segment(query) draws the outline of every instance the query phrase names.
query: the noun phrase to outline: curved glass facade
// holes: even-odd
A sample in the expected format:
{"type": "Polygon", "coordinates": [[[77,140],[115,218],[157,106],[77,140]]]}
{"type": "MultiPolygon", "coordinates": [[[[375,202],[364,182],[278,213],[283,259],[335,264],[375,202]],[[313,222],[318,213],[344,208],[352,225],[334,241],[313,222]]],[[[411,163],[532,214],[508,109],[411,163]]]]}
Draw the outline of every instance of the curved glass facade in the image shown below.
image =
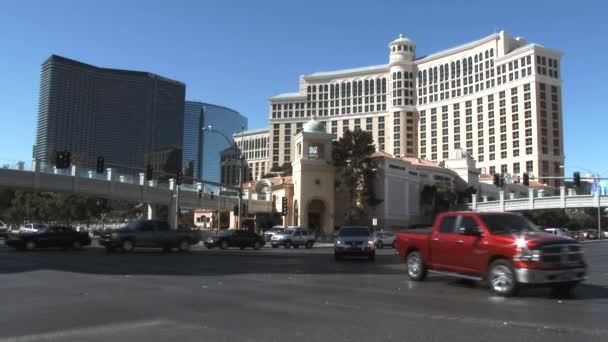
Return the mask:
{"type": "Polygon", "coordinates": [[[183,167],[186,173],[192,169],[192,174],[197,178],[201,178],[208,181],[221,182],[221,160],[220,156],[221,152],[230,146],[226,139],[218,133],[212,132],[206,132],[202,133],[202,127],[206,127],[211,126],[214,130],[222,132],[231,140],[233,134],[247,129],[248,124],[248,120],[237,111],[221,106],[200,102],[186,101],[185,105],[184,126],[184,138],[183,167]],[[201,158],[196,158],[199,154],[201,158]],[[197,163],[197,160],[202,162],[197,163]]]}

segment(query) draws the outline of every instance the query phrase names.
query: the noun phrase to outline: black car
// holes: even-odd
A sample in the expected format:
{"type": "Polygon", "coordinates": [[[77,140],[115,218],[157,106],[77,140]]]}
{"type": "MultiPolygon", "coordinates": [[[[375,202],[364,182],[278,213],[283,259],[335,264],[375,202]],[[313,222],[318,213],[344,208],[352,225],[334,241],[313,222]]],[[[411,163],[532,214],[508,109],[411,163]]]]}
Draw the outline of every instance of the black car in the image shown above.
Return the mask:
{"type": "Polygon", "coordinates": [[[169,222],[158,220],[142,220],[138,221],[132,221],[122,228],[113,230],[107,230],[101,233],[99,243],[106,248],[109,253],[119,249],[125,252],[131,252],[137,247],[146,247],[161,248],[166,252],[170,251],[174,248],[178,248],[181,252],[186,252],[190,251],[192,245],[196,244],[200,241],[201,235],[199,231],[187,229],[171,229],[169,222]]]}
{"type": "Polygon", "coordinates": [[[209,249],[216,247],[223,249],[226,249],[230,247],[238,247],[243,250],[247,247],[251,247],[257,250],[261,248],[265,245],[265,241],[263,237],[250,230],[241,230],[230,229],[222,231],[218,236],[210,236],[203,244],[209,249]]]}
{"type": "Polygon", "coordinates": [[[78,249],[91,244],[91,240],[87,232],[78,232],[71,227],[61,226],[50,226],[38,230],[34,232],[11,232],[7,237],[5,243],[7,245],[15,248],[18,250],[33,250],[37,248],[60,247],[65,249],[69,248],[78,249]]]}

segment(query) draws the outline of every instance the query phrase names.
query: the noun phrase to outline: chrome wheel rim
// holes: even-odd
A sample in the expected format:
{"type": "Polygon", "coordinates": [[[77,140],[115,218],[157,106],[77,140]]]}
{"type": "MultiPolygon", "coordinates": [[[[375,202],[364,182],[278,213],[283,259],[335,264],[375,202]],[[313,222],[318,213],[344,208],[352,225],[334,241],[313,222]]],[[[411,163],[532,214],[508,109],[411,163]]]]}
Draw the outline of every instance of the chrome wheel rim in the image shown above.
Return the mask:
{"type": "Polygon", "coordinates": [[[417,253],[413,253],[408,256],[407,266],[408,268],[408,273],[411,277],[415,278],[419,276],[421,268],[421,261],[419,256],[417,253]]]}
{"type": "Polygon", "coordinates": [[[509,267],[502,265],[497,265],[492,269],[490,281],[493,289],[497,292],[501,293],[505,293],[511,290],[514,285],[514,281],[513,274],[509,267]]]}

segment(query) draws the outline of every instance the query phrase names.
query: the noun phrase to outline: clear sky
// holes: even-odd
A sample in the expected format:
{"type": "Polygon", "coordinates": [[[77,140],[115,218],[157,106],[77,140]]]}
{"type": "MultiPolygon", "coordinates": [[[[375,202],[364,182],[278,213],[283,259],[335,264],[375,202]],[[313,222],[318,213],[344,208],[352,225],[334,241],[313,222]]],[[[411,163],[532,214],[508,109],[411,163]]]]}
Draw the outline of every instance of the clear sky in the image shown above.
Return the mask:
{"type": "Polygon", "coordinates": [[[268,127],[268,97],[279,93],[297,91],[299,75],[315,72],[388,63],[388,44],[402,32],[417,42],[417,55],[423,55],[481,38],[502,30],[564,53],[562,61],[564,127],[566,154],[566,172],[577,170],[607,171],[608,120],[605,101],[608,97],[606,62],[608,51],[608,6],[605,1],[429,1],[382,0],[370,1],[266,1],[262,0],[232,1],[150,1],[107,0],[101,1],[2,1],[0,13],[0,161],[30,160],[35,137],[40,65],[52,53],[99,66],[148,71],[187,83],[187,99],[205,101],[234,108],[249,118],[249,129],[268,127]]]}

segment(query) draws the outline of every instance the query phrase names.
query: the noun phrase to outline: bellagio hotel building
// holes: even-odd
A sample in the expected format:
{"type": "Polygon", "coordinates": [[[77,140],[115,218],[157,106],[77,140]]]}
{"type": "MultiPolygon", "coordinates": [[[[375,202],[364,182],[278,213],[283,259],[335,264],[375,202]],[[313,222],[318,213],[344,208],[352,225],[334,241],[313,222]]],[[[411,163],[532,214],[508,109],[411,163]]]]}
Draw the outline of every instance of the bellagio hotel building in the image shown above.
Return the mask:
{"type": "MultiPolygon", "coordinates": [[[[270,167],[292,161],[294,154],[293,138],[312,117],[324,123],[328,132],[338,139],[346,131],[358,128],[371,132],[377,149],[398,156],[414,156],[440,163],[456,149],[464,149],[475,159],[482,173],[500,173],[509,175],[516,181],[525,171],[532,177],[563,176],[563,141],[560,66],[561,52],[530,43],[521,37],[515,38],[503,31],[472,42],[426,56],[416,57],[416,43],[403,35],[389,44],[389,64],[327,72],[319,72],[300,77],[299,92],[278,95],[270,98],[270,121],[268,146],[270,167]]],[[[551,185],[557,185],[556,181],[546,181],[551,185]]]]}

